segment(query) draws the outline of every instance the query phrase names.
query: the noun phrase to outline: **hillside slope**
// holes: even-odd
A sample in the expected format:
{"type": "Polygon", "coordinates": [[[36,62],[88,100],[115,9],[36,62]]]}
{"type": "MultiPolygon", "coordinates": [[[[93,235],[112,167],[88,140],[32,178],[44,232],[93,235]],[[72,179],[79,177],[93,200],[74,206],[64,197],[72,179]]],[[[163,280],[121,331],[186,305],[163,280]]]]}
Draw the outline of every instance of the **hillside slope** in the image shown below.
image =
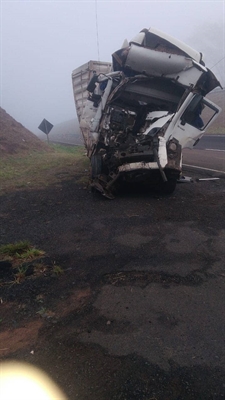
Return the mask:
{"type": "Polygon", "coordinates": [[[13,118],[4,110],[0,106],[0,157],[4,156],[18,154],[25,154],[31,151],[51,151],[51,149],[36,136],[13,118]]]}

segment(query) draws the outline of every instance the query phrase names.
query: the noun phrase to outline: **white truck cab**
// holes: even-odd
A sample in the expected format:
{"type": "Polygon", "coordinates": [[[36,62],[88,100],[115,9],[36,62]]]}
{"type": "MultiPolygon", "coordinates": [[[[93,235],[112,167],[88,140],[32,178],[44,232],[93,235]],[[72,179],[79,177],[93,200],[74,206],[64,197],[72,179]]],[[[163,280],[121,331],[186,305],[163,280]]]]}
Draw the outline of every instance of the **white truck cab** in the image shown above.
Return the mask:
{"type": "Polygon", "coordinates": [[[73,71],[72,75],[74,95],[80,127],[91,163],[91,184],[105,196],[112,198],[115,181],[141,181],[153,186],[159,190],[168,193],[173,193],[182,170],[182,148],[192,148],[201,137],[220,112],[220,108],[204,96],[220,84],[214,75],[204,64],[202,54],[183,43],[155,29],[144,29],[133,39],[129,43],[124,41],[124,46],[112,55],[112,63],[91,61],[73,71]]]}

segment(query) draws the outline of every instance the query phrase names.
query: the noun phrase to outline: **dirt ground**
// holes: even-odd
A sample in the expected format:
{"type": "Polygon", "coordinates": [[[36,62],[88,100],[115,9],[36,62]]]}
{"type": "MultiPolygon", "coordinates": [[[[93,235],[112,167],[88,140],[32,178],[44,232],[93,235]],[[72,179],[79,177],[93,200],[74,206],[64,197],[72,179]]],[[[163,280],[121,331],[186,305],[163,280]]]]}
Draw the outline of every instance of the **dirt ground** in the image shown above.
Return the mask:
{"type": "Polygon", "coordinates": [[[0,197],[1,235],[0,240],[2,244],[28,239],[36,247],[45,251],[46,255],[38,261],[41,266],[39,276],[30,273],[23,281],[7,283],[10,279],[3,276],[0,292],[1,303],[0,342],[1,360],[20,360],[38,366],[57,382],[69,399],[90,400],[217,400],[225,398],[224,294],[225,282],[225,223],[224,219],[225,199],[225,178],[214,181],[198,181],[197,178],[207,178],[206,174],[185,170],[185,174],[193,177],[194,183],[180,183],[173,195],[162,197],[135,187],[120,191],[114,201],[107,200],[76,183],[76,178],[39,191],[31,190],[19,191],[0,197]]]}

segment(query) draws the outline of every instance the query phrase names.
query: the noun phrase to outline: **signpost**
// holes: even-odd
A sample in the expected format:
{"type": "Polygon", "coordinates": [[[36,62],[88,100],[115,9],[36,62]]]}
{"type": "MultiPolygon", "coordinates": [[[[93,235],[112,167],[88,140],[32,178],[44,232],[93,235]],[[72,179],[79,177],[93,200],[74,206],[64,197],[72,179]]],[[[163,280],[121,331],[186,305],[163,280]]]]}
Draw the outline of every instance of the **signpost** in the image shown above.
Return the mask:
{"type": "Polygon", "coordinates": [[[47,140],[49,144],[49,139],[48,135],[53,127],[53,126],[50,122],[45,119],[43,119],[43,120],[39,126],[38,129],[39,129],[47,135],[47,140]]]}

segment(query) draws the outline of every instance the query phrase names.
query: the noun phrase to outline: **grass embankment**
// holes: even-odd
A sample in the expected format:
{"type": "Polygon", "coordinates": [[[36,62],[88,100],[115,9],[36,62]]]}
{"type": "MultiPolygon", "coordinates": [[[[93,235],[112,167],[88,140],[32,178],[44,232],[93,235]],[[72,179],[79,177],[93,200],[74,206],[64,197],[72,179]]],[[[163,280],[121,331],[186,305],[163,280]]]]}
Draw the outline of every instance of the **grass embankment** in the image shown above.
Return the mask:
{"type": "Polygon", "coordinates": [[[9,155],[0,160],[0,194],[4,194],[13,190],[33,188],[42,188],[50,185],[59,183],[63,180],[76,177],[80,184],[88,184],[88,173],[86,172],[89,168],[89,161],[85,154],[85,149],[81,146],[71,146],[51,145],[53,151],[49,152],[33,152],[23,155],[9,155]]]}

